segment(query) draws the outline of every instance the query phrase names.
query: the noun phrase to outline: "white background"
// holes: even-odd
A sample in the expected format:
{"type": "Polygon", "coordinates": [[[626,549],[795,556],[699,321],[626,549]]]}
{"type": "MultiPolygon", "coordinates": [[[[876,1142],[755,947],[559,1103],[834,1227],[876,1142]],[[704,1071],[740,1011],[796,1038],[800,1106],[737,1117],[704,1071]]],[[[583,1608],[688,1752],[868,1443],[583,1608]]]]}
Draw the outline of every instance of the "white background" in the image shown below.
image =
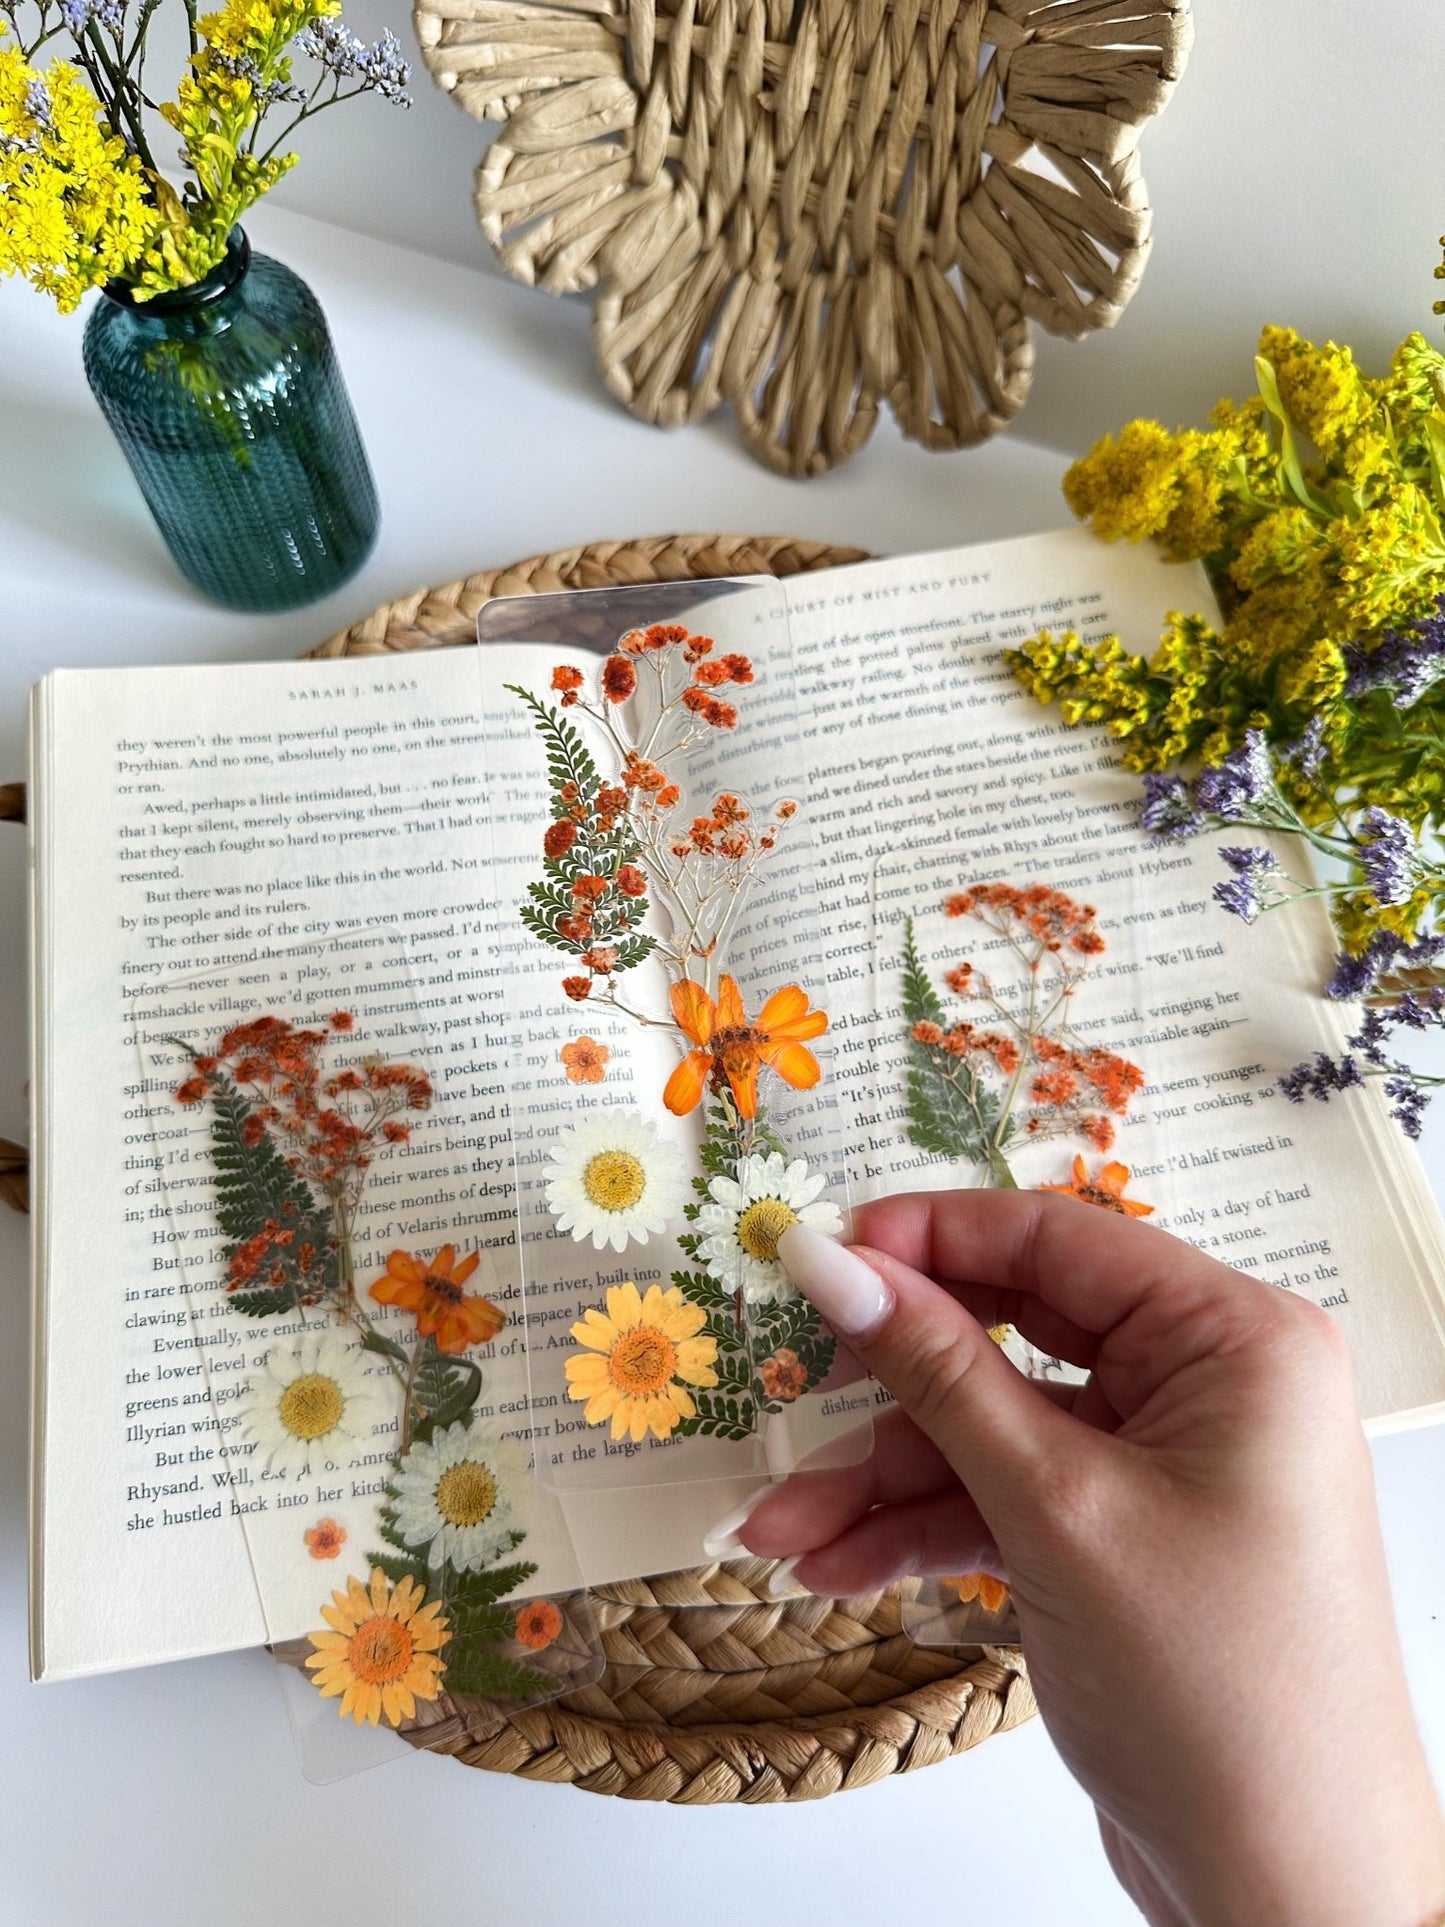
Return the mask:
{"type": "MultiPolygon", "coordinates": [[[[24,1676],[24,1546],[27,1307],[25,1225],[6,1213],[0,1226],[0,1918],[21,1927],[222,1927],[485,1921],[496,1927],[733,1922],[750,1911],[805,1920],[933,1917],[1105,1927],[1133,1919],[1098,1850],[1090,1814],[1035,1723],[952,1764],[808,1807],[680,1810],[603,1800],[417,1758],[323,1789],[301,1780],[268,1659],[246,1654],[59,1686],[31,1687],[24,1676]]],[[[328,310],[383,491],[381,546],[359,578],[320,607],[268,619],[230,615],[205,606],[176,579],[83,383],[79,331],[17,285],[0,288],[0,778],[22,773],[25,687],[53,665],[284,657],[413,586],[587,538],[692,528],[783,531],[888,550],[946,545],[1057,524],[1062,456],[1014,436],[973,457],[929,458],[883,426],[866,453],[838,475],[801,487],[763,473],[719,423],[668,438],[633,423],[602,395],[592,375],[585,309],[512,288],[487,271],[470,225],[467,175],[483,133],[423,88],[410,117],[368,102],[334,118],[281,198],[348,227],[410,242],[434,258],[266,208],[249,223],[255,241],[308,276],[328,310]]],[[[1160,238],[1149,278],[1119,333],[1083,348],[1048,344],[1026,432],[1065,450],[1138,410],[1192,417],[1220,390],[1245,384],[1254,332],[1266,317],[1351,340],[1375,356],[1429,315],[1433,239],[1445,220],[1436,89],[1445,64],[1445,15],[1428,0],[1388,0],[1368,13],[1337,0],[1205,0],[1194,64],[1174,106],[1145,142],[1160,238]]],[[[1381,1496],[1411,1679],[1438,1773],[1444,1771],[1445,1433],[1430,1431],[1378,1445],[1381,1496]]],[[[22,837],[0,827],[0,1132],[23,1132],[22,837]]],[[[360,0],[348,16],[370,35],[389,17],[383,0],[360,0]]],[[[1427,1149],[1438,1193],[1445,1194],[1445,1132],[1427,1149]]],[[[1287,1643],[1289,1627],[1259,1627],[1262,1643],[1287,1643]]]]}

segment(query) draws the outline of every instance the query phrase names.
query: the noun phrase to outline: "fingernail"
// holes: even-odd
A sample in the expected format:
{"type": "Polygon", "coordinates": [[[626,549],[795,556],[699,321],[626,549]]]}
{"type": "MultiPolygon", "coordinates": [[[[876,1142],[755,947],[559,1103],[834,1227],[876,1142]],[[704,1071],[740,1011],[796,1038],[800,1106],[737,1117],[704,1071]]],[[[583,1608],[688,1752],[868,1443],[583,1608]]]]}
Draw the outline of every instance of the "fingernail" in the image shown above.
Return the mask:
{"type": "Polygon", "coordinates": [[[800,1223],[789,1227],[778,1240],[777,1251],[791,1280],[838,1333],[849,1338],[866,1337],[882,1324],[893,1308],[894,1294],[872,1267],[840,1243],[800,1223]]]}
{"type": "Polygon", "coordinates": [[[702,1542],[702,1550],[709,1559],[720,1559],[748,1555],[748,1550],[738,1536],[741,1528],[764,1497],[772,1490],[772,1486],[764,1486],[740,1506],[729,1512],[712,1527],[702,1542]]]}
{"type": "Polygon", "coordinates": [[[772,1599],[805,1596],[808,1589],[795,1580],[793,1575],[805,1554],[799,1554],[780,1561],[768,1575],[765,1582],[765,1594],[772,1599]]]}

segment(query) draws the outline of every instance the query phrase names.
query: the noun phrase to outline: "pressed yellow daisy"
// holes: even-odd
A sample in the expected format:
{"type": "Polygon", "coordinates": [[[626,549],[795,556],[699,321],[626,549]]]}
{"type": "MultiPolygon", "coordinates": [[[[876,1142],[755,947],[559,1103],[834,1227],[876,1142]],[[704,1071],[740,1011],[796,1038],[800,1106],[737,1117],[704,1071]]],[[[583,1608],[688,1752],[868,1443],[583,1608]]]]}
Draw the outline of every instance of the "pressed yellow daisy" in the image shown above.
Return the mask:
{"type": "Polygon", "coordinates": [[[607,1313],[591,1308],[571,1334],[586,1350],[565,1363],[570,1399],[585,1403],[584,1417],[590,1425],[611,1421],[612,1438],[639,1442],[651,1432],[661,1439],[670,1436],[680,1420],[694,1417],[697,1408],[686,1387],[711,1388],[719,1382],[713,1369],[718,1349],[715,1339],[699,1335],[707,1318],[702,1308],[689,1302],[676,1286],[665,1291],[654,1283],[642,1297],[635,1283],[628,1282],[607,1291],[607,1313]]]}
{"type": "Polygon", "coordinates": [[[393,1588],[379,1567],[371,1572],[369,1588],[353,1575],[345,1593],[333,1592],[331,1605],[322,1607],[322,1615],[333,1630],[309,1635],[314,1651],[305,1662],[322,1697],[342,1697],[338,1715],[361,1723],[397,1725],[414,1714],[417,1700],[437,1699],[445,1664],[437,1654],[452,1635],[439,1601],[424,1605],[425,1592],[414,1580],[404,1579],[393,1588]]]}

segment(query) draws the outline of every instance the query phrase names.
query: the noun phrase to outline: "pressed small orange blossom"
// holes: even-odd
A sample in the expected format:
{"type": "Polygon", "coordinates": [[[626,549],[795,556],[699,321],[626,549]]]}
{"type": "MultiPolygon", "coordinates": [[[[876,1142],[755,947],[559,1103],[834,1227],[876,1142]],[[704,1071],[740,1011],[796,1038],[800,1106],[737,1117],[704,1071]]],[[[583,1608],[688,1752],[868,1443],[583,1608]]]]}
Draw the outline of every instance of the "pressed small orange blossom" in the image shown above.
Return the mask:
{"type": "Polygon", "coordinates": [[[698,1105],[709,1082],[716,1091],[726,1084],[744,1121],[756,1117],[758,1077],[762,1066],[772,1067],[793,1089],[812,1089],[822,1075],[816,1058],[805,1045],[828,1028],[828,1018],[823,1011],[809,1008],[808,994],[798,985],[787,985],[768,998],[754,1022],[747,1018],[738,984],[731,976],[723,975],[716,1003],[702,986],[688,979],[672,987],[671,1002],[674,1020],[693,1048],[674,1070],[664,1090],[664,1104],[676,1115],[686,1115],[698,1105]]]}
{"type": "Polygon", "coordinates": [[[456,1354],[493,1339],[506,1321],[506,1314],[484,1297],[466,1294],[462,1288],[481,1262],[477,1252],[458,1262],[456,1248],[448,1243],[428,1262],[400,1250],[391,1252],[384,1275],[370,1287],[370,1295],[380,1303],[395,1305],[416,1315],[419,1336],[434,1338],[439,1351],[456,1354]]]}
{"type": "Polygon", "coordinates": [[[545,1598],[527,1602],[517,1609],[515,1621],[515,1636],[520,1643],[535,1651],[543,1651],[552,1645],[561,1633],[563,1625],[562,1615],[555,1603],[545,1598]]]}
{"type": "Polygon", "coordinates": [[[1094,1177],[1090,1178],[1084,1158],[1078,1154],[1073,1161],[1072,1183],[1064,1184],[1047,1184],[1037,1187],[1042,1191],[1059,1193],[1077,1198],[1083,1202],[1131,1217],[1151,1216],[1155,1207],[1136,1199],[1127,1198],[1123,1194],[1130,1177],[1130,1168],[1114,1160],[1103,1166],[1094,1177]]]}

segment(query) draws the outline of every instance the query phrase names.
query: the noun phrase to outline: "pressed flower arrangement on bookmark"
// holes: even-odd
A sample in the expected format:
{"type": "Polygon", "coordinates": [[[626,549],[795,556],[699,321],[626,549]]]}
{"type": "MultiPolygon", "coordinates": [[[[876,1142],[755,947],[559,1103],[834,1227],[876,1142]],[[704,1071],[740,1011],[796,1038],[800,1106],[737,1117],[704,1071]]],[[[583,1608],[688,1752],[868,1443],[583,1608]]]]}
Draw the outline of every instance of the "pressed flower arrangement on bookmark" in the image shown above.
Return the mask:
{"type": "Polygon", "coordinates": [[[788,1280],[777,1242],[794,1223],[837,1234],[845,1226],[837,1128],[826,1053],[827,1018],[793,726],[785,612],[773,584],[708,584],[709,602],[681,610],[676,589],[528,599],[482,612],[483,641],[509,620],[580,646],[555,666],[546,692],[510,687],[545,752],[550,807],[533,831],[533,871],[519,915],[540,948],[517,993],[528,1000],[513,1103],[533,1414],[561,1409],[550,1421],[552,1479],[562,1485],[711,1477],[790,1462],[800,1452],[840,1441],[870,1410],[866,1390],[826,1391],[835,1342],[788,1280]]]}
{"type": "Polygon", "coordinates": [[[236,972],[182,986],[173,1003],[188,1025],[143,1047],[148,1070],[168,1075],[175,1117],[195,1120],[190,1138],[162,1167],[172,1228],[220,1446],[211,1505],[242,1526],[269,1640],[306,1680],[313,1707],[359,1725],[420,1730],[440,1724],[457,1698],[527,1704],[577,1685],[597,1671],[597,1646],[557,1508],[535,1485],[519,1361],[497,1357],[510,1318],[484,1287],[482,1251],[445,1236],[447,1202],[464,1194],[464,1173],[417,1027],[396,1021],[410,986],[400,941],[389,935],[248,964],[246,995],[266,1001],[246,1015],[236,972]]]}
{"type": "MultiPolygon", "coordinates": [[[[1135,1042],[1150,997],[1151,958],[1133,935],[1140,927],[1132,879],[1119,872],[1098,893],[1109,909],[1035,877],[968,880],[969,852],[963,848],[907,853],[879,863],[876,881],[876,990],[880,1023],[879,1107],[891,1104],[908,1142],[920,1153],[911,1182],[1035,1188],[1125,1216],[1150,1217],[1169,1188],[1169,1171],[1147,1121],[1134,1112],[1146,1089],[1145,1071],[1118,1045],[1135,1042]],[[1132,1167],[1117,1154],[1125,1125],[1130,1129],[1132,1167]]],[[[920,1580],[902,1605],[905,1629],[921,1644],[1017,1644],[1018,1626],[1006,1584],[993,1573],[970,1572],[920,1580]]],[[[989,1333],[1022,1372],[1042,1380],[1076,1382],[1081,1374],[1002,1324],[989,1333]]]]}

